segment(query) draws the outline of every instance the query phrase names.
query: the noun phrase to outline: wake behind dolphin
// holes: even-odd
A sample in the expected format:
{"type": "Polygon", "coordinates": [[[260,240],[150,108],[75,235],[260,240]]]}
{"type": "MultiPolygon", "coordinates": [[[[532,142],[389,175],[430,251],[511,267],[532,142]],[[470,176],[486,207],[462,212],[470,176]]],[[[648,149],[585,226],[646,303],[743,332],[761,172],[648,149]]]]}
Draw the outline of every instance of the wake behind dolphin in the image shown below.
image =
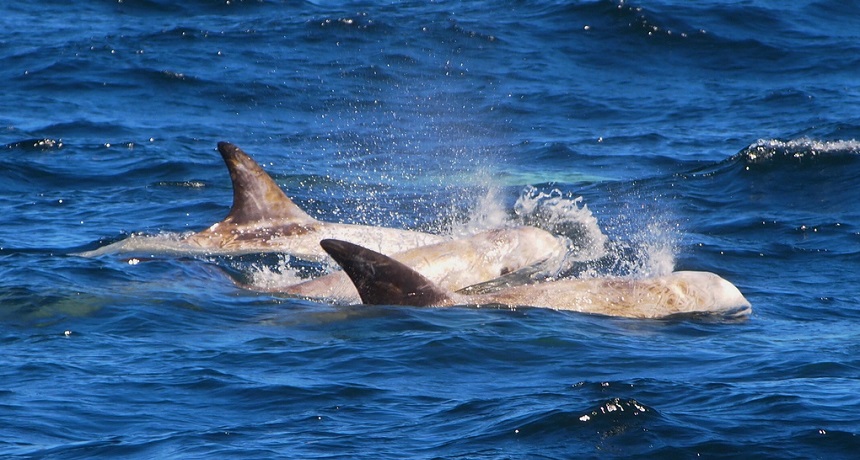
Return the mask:
{"type": "Polygon", "coordinates": [[[272,252],[284,253],[303,259],[318,261],[328,257],[318,244],[321,239],[332,238],[356,241],[385,253],[397,253],[416,247],[446,241],[445,237],[421,232],[382,227],[325,222],[313,218],[292,201],[257,163],[237,146],[227,142],[218,142],[218,149],[229,171],[233,189],[233,204],[227,216],[221,221],[200,232],[178,238],[174,235],[141,236],[136,235],[98,249],[78,254],[84,256],[96,256],[113,253],[232,255],[272,252]]]}
{"type": "Polygon", "coordinates": [[[641,280],[616,278],[566,279],[513,287],[489,294],[471,295],[460,295],[441,288],[416,271],[387,256],[348,242],[335,240],[323,240],[320,244],[338,263],[351,278],[364,303],[378,305],[440,306],[497,304],[513,306],[528,306],[632,318],[660,318],[688,314],[710,314],[743,319],[751,313],[750,304],[733,284],[713,273],[682,271],[659,277],[641,280]]]}

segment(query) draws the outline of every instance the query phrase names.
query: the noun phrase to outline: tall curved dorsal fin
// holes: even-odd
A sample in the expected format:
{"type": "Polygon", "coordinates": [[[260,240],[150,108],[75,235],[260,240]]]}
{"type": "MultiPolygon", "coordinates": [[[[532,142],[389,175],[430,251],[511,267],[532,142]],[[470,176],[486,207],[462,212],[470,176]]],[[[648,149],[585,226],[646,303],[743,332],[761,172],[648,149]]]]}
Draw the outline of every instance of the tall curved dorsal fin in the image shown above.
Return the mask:
{"type": "Polygon", "coordinates": [[[300,222],[311,222],[315,220],[289,199],[269,175],[249,156],[237,146],[228,142],[218,142],[218,149],[228,168],[233,188],[233,206],[224,221],[242,225],[264,220],[284,219],[300,222]]]}
{"type": "Polygon", "coordinates": [[[319,244],[343,269],[353,282],[360,295],[363,303],[371,305],[393,305],[426,306],[443,304],[451,300],[449,295],[429,280],[409,267],[387,256],[357,245],[344,241],[332,239],[324,239],[319,244]]]}

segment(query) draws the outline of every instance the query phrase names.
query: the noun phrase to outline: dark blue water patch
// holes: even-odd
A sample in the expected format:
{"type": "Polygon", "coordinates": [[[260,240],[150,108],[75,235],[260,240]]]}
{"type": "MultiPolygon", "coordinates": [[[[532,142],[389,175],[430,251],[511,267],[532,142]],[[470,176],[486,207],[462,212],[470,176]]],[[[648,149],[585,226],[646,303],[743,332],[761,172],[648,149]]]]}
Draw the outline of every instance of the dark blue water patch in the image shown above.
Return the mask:
{"type": "MultiPolygon", "coordinates": [[[[700,19],[716,16],[702,15],[698,7],[662,8],[658,5],[643,5],[620,2],[607,1],[573,6],[559,6],[565,16],[570,17],[568,22],[547,21],[555,24],[578,25],[578,39],[566,46],[569,54],[576,54],[574,45],[584,38],[602,51],[598,58],[582,63],[586,65],[614,68],[623,60],[638,62],[652,74],[661,74],[681,62],[694,64],[722,72],[733,72],[747,67],[753,62],[780,61],[787,57],[785,50],[761,42],[758,35],[748,33],[738,34],[732,30],[725,30],[722,23],[717,27],[711,28],[700,19]],[[656,55],[660,57],[659,61],[648,59],[656,55]]],[[[749,17],[751,8],[737,8],[731,5],[723,5],[725,15],[749,17]]]]}
{"type": "Polygon", "coordinates": [[[96,158],[68,148],[57,155],[25,158],[20,157],[0,159],[7,167],[7,176],[11,181],[6,184],[9,190],[29,191],[73,191],[84,182],[93,189],[112,187],[124,182],[129,186],[183,184],[194,186],[194,180],[182,180],[199,174],[200,165],[187,162],[169,161],[154,162],[147,158],[135,155],[123,155],[123,150],[128,151],[134,149],[127,146],[117,146],[110,152],[104,148],[91,150],[99,151],[96,158]],[[151,183],[141,183],[132,178],[147,178],[151,183]]]}
{"type": "Polygon", "coordinates": [[[354,43],[370,43],[373,37],[378,37],[392,31],[393,27],[389,25],[378,15],[372,15],[366,11],[360,11],[337,16],[327,16],[317,17],[307,20],[305,26],[308,33],[306,37],[310,42],[328,40],[334,38],[354,43]]]}
{"type": "Polygon", "coordinates": [[[629,453],[654,441],[641,436],[646,433],[643,427],[656,416],[653,410],[633,400],[623,400],[616,398],[578,410],[569,407],[571,401],[560,408],[552,409],[545,399],[559,400],[561,395],[534,395],[538,401],[531,402],[547,408],[542,412],[528,408],[515,398],[512,405],[517,406],[512,415],[509,404],[494,400],[470,402],[438,415],[449,421],[440,425],[432,419],[427,421],[445,430],[451,430],[454,440],[441,446],[433,446],[433,450],[448,455],[475,455],[482,457],[519,453],[523,454],[540,452],[540,456],[591,455],[595,450],[612,452],[616,447],[612,444],[626,445],[624,451],[629,453]],[[482,420],[487,418],[499,420],[495,423],[487,426],[471,418],[477,416],[482,420]]]}
{"type": "Polygon", "coordinates": [[[850,222],[856,221],[856,210],[845,204],[856,201],[856,175],[853,170],[860,165],[856,142],[851,141],[822,142],[807,140],[789,142],[767,141],[753,145],[711,170],[704,170],[693,175],[691,184],[703,180],[715,186],[704,189],[704,194],[691,189],[689,196],[709,202],[734,201],[739,209],[744,209],[750,221],[772,222],[803,230],[845,223],[849,223],[846,229],[850,231],[850,222]],[[784,219],[774,219],[772,213],[776,208],[787,209],[796,216],[787,222],[778,222],[784,219]]]}
{"type": "MultiPolygon", "coordinates": [[[[4,249],[7,267],[19,267],[13,270],[8,269],[2,274],[8,283],[0,294],[4,323],[45,327],[92,316],[99,317],[114,305],[136,298],[140,288],[154,288],[148,299],[154,302],[159,302],[160,289],[171,289],[171,285],[175,286],[166,273],[171,273],[184,279],[188,289],[197,281],[209,280],[221,276],[217,271],[195,261],[145,261],[133,271],[126,260],[105,260],[87,259],[62,254],[62,250],[56,252],[42,251],[37,263],[29,266],[14,262],[22,258],[33,259],[26,251],[4,249]]],[[[169,300],[175,293],[160,300],[195,310],[199,309],[200,305],[185,302],[177,297],[169,300]]]]}
{"type": "MultiPolygon", "coordinates": [[[[641,42],[623,43],[611,35],[605,39],[605,44],[588,42],[588,33],[571,35],[570,48],[539,74],[554,73],[564,84],[573,94],[586,92],[595,99],[613,100],[613,106],[626,108],[630,117],[632,107],[642,110],[633,117],[638,123],[666,113],[662,108],[674,110],[673,124],[683,118],[692,119],[690,125],[684,129],[697,129],[702,125],[701,117],[706,115],[710,119],[723,112],[727,114],[754,109],[756,113],[761,112],[759,127],[770,124],[774,112],[755,101],[773,91],[773,80],[762,86],[760,81],[747,79],[744,75],[755,75],[768,69],[759,69],[761,62],[778,61],[770,69],[790,69],[803,64],[805,73],[816,71],[810,65],[815,61],[788,54],[788,50],[763,48],[758,51],[747,43],[729,38],[718,38],[709,32],[700,38],[678,38],[680,46],[660,46],[650,38],[641,42]],[[741,85],[732,85],[737,92],[729,94],[709,69],[720,73],[740,73],[732,78],[745,82],[741,85]],[[596,93],[580,90],[586,81],[599,77],[603,87],[611,87],[615,90],[596,93]],[[598,69],[598,74],[583,71],[607,60],[606,67],[614,69],[611,74],[598,69]],[[592,54],[579,51],[584,47],[594,48],[595,44],[601,51],[596,59],[592,54]],[[655,77],[666,71],[674,72],[672,78],[645,78],[642,73],[655,77]],[[737,100],[737,105],[729,108],[722,105],[728,100],[737,100]],[[578,66],[562,67],[573,60],[578,66]],[[639,73],[620,70],[627,68],[637,69],[639,73]],[[641,98],[639,102],[631,102],[631,97],[641,98]],[[679,68],[688,74],[678,75],[679,68]],[[684,65],[675,65],[680,58],[684,65]],[[629,62],[638,62],[632,67],[629,62]]],[[[828,99],[815,102],[814,97],[821,91],[841,81],[839,75],[810,87],[798,86],[797,79],[787,77],[798,72],[783,72],[777,77],[786,91],[802,91],[813,97],[814,113],[828,113],[828,106],[841,105],[828,99]]],[[[618,9],[637,11],[641,8],[637,5],[615,5],[608,2],[599,5],[611,11],[618,9]]],[[[568,114],[573,119],[579,119],[573,114],[584,112],[572,107],[568,114]]],[[[785,131],[769,131],[776,135],[786,135],[785,131]]],[[[742,7],[734,13],[744,15],[742,7]]],[[[626,23],[620,24],[622,28],[632,27],[626,23]]],[[[532,89],[540,87],[540,83],[535,83],[532,89]]],[[[551,106],[560,113],[565,110],[551,106]]],[[[631,122],[626,127],[637,126],[631,122]]]]}
{"type": "Polygon", "coordinates": [[[850,11],[853,5],[850,3],[841,2],[834,0],[823,0],[811,2],[804,8],[804,13],[811,17],[814,17],[816,21],[797,21],[800,24],[804,24],[811,29],[819,33],[819,38],[825,41],[827,36],[845,38],[852,38],[858,36],[858,21],[857,17],[846,13],[850,11]],[[817,22],[822,20],[821,24],[817,22]]]}
{"type": "MultiPolygon", "coordinates": [[[[835,141],[831,142],[802,139],[795,141],[761,141],[743,150],[725,161],[678,174],[676,186],[709,184],[701,189],[684,190],[683,195],[691,197],[693,202],[700,199],[706,202],[735,201],[742,203],[744,198],[753,202],[780,200],[792,202],[792,207],[815,207],[819,210],[825,209],[850,213],[851,209],[841,205],[852,194],[855,187],[847,186],[853,183],[852,171],[858,160],[857,147],[853,141],[835,141]]],[[[658,183],[665,179],[653,178],[658,183]]],[[[649,181],[644,181],[640,184],[648,185],[649,181]]]]}
{"type": "MultiPolygon", "coordinates": [[[[683,9],[662,10],[656,5],[650,5],[646,6],[629,4],[625,2],[603,1],[588,7],[591,13],[597,13],[600,17],[611,21],[608,25],[625,35],[636,37],[646,37],[662,44],[679,43],[682,39],[686,39],[692,36],[703,35],[707,32],[701,29],[697,29],[680,17],[673,17],[673,13],[684,13],[683,9]]],[[[589,26],[588,30],[595,30],[599,31],[600,27],[589,26]]]]}
{"type": "Polygon", "coordinates": [[[123,2],[112,6],[117,12],[124,15],[129,14],[137,15],[174,16],[185,18],[215,16],[240,16],[244,14],[259,13],[258,9],[267,7],[267,2],[239,0],[227,2],[212,2],[204,0],[189,1],[178,4],[174,2],[159,0],[145,0],[134,2],[123,2]]]}
{"type": "Polygon", "coordinates": [[[13,152],[35,153],[40,151],[44,153],[62,151],[63,147],[79,146],[83,144],[92,147],[96,145],[114,145],[132,147],[137,143],[142,143],[146,140],[139,138],[139,134],[132,134],[128,131],[129,127],[121,123],[107,122],[85,119],[81,119],[67,122],[44,124],[21,131],[15,129],[11,130],[4,136],[8,141],[5,147],[13,152]],[[39,139],[30,140],[28,136],[37,136],[44,135],[42,139],[47,142],[39,143],[39,139]],[[29,142],[33,143],[32,147],[28,148],[29,142]],[[51,149],[44,149],[47,145],[51,149]]]}

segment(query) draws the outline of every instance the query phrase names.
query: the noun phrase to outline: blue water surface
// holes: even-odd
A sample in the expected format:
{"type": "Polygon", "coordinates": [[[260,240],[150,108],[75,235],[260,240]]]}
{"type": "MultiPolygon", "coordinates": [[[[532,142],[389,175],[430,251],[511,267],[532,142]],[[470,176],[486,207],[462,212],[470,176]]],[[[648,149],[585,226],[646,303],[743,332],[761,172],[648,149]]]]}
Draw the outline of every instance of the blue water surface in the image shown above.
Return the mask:
{"type": "Polygon", "coordinates": [[[342,2],[105,0],[84,2],[41,0],[0,5],[0,76],[5,83],[0,99],[0,300],[0,456],[30,458],[804,458],[852,458],[860,447],[860,286],[860,5],[857,1],[682,1],[342,2]],[[236,287],[230,274],[284,265],[284,257],[77,256],[134,233],[158,234],[198,231],[223,218],[231,207],[231,182],[214,146],[222,140],[236,143],[257,159],[295,201],[318,219],[446,232],[475,223],[490,203],[516,222],[518,200],[528,193],[581,199],[614,249],[611,256],[576,268],[625,277],[652,264],[716,272],[740,287],[754,312],[745,323],[708,319],[632,320],[533,308],[436,308],[337,306],[236,287]]]}

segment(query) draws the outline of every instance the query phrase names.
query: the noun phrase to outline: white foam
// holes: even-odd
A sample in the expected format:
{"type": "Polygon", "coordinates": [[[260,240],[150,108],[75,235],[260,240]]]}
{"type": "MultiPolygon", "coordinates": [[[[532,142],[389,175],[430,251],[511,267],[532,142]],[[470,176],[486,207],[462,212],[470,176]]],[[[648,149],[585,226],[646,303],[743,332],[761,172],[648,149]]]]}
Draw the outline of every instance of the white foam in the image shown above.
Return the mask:
{"type": "Polygon", "coordinates": [[[601,229],[596,218],[588,208],[581,196],[566,195],[559,190],[555,189],[548,193],[540,191],[529,185],[523,191],[514,206],[515,213],[525,222],[555,233],[562,235],[570,239],[571,248],[568,258],[570,262],[586,261],[603,257],[606,253],[606,246],[608,238],[601,229]]]}
{"type": "Polygon", "coordinates": [[[752,162],[769,160],[777,153],[781,151],[788,153],[794,158],[799,159],[834,153],[860,153],[860,141],[851,140],[822,141],[805,137],[787,141],[772,139],[760,139],[745,150],[746,158],[752,162]]]}
{"type": "Polygon", "coordinates": [[[277,266],[273,267],[268,265],[260,264],[254,264],[248,269],[250,277],[249,283],[252,288],[265,291],[280,291],[299,283],[305,280],[298,275],[298,271],[290,265],[288,256],[283,255],[279,255],[277,266]]]}

